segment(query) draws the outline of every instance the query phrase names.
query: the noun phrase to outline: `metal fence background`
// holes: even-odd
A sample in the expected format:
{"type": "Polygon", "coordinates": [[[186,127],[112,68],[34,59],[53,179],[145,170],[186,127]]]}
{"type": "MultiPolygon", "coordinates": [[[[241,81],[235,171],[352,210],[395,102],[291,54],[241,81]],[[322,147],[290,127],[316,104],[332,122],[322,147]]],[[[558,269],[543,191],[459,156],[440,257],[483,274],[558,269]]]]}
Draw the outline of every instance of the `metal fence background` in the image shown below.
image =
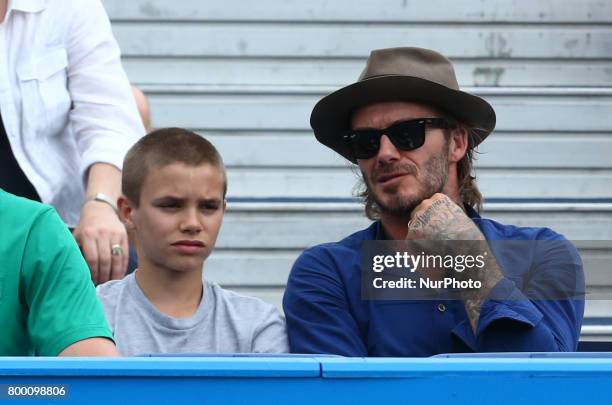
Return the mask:
{"type": "MultiPolygon", "coordinates": [[[[612,241],[612,2],[606,0],[460,1],[432,0],[265,0],[261,1],[161,0],[103,0],[122,50],[124,65],[132,82],[146,92],[152,104],[153,126],[185,126],[209,138],[220,150],[228,167],[230,205],[216,250],[205,266],[206,276],[232,289],[259,296],[279,306],[290,265],[302,249],[317,243],[336,240],[368,225],[360,207],[350,196],[357,178],[345,162],[315,141],[307,121],[312,108],[320,97],[356,79],[371,49],[398,46],[417,46],[435,49],[453,59],[461,87],[487,99],[495,107],[499,120],[496,131],[480,148],[476,166],[479,184],[486,198],[485,215],[504,222],[530,226],[548,226],[577,241],[585,262],[589,287],[612,291],[612,250],[608,241],[612,241]]],[[[583,339],[612,339],[612,301],[589,301],[583,339]]]]}

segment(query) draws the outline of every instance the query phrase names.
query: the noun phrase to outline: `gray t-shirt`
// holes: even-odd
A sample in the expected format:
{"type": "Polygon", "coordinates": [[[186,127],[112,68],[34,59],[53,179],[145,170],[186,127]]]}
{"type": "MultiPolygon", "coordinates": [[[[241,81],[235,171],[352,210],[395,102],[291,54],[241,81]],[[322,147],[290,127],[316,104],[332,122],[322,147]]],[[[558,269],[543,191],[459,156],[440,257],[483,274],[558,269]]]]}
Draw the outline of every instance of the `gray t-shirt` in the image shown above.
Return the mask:
{"type": "Polygon", "coordinates": [[[110,281],[97,287],[98,297],[102,303],[108,321],[113,331],[118,350],[125,356],[145,354],[176,353],[283,353],[289,350],[284,319],[275,307],[257,298],[244,296],[221,288],[218,284],[205,281],[203,298],[195,314],[186,318],[177,319],[160,312],[146,297],[136,282],[135,272],[120,280],[110,281]]]}

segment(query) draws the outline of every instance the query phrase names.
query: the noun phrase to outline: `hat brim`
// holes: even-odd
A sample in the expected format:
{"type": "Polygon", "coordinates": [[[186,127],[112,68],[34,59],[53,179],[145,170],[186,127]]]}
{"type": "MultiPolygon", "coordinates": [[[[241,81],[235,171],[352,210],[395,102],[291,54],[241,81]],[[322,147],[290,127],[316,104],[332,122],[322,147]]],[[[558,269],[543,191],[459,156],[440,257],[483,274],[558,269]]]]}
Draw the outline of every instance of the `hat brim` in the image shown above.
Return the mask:
{"type": "Polygon", "coordinates": [[[492,131],[495,127],[496,117],[493,108],[482,98],[426,80],[411,76],[387,75],[366,79],[355,83],[338,90],[323,98],[315,105],[310,118],[310,123],[318,141],[322,143],[352,162],[357,163],[348,145],[343,137],[351,128],[351,114],[359,107],[378,102],[403,100],[421,102],[433,105],[448,113],[461,122],[476,129],[473,141],[475,146],[482,142],[492,131]]]}

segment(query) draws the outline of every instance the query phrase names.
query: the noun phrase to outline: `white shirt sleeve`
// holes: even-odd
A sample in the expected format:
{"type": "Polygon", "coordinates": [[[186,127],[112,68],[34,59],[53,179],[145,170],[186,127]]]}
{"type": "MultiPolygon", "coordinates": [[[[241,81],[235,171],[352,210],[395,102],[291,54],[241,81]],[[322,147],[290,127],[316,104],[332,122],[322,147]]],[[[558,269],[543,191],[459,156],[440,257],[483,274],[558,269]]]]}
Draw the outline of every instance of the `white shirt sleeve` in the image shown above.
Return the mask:
{"type": "Polygon", "coordinates": [[[111,30],[109,19],[100,0],[72,0],[69,7],[72,14],[66,40],[68,59],[68,89],[71,96],[72,106],[69,117],[81,158],[79,170],[83,179],[91,165],[97,162],[109,163],[121,169],[124,156],[127,151],[145,132],[130,87],[129,82],[120,62],[120,50],[111,30]]]}

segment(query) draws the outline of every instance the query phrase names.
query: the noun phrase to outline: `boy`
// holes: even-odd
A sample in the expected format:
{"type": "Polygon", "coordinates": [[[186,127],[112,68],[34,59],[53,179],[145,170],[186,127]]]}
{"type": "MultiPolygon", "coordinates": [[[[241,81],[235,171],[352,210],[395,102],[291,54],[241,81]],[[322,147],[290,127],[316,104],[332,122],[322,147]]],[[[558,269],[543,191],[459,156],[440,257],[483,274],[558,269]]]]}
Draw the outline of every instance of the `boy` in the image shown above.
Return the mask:
{"type": "Polygon", "coordinates": [[[153,353],[227,353],[250,352],[287,352],[288,348],[284,320],[273,306],[255,298],[247,297],[225,290],[214,283],[203,281],[203,263],[213,250],[225,211],[227,183],[224,166],[220,155],[212,144],[195,133],[179,128],[168,128],[154,131],[144,137],[134,145],[125,158],[122,181],[122,195],[118,201],[118,207],[126,227],[134,233],[140,268],[122,280],[112,281],[99,286],[97,291],[114,334],[119,351],[126,356],[153,353]]]}

